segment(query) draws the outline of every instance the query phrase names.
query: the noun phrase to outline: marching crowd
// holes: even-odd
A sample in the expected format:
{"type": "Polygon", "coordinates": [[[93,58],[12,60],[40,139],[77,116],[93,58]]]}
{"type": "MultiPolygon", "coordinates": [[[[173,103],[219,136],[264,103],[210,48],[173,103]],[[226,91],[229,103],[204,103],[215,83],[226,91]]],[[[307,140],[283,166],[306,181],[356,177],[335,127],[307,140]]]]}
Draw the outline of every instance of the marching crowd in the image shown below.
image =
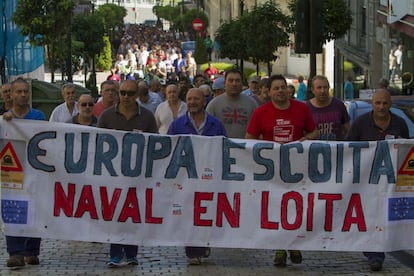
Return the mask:
{"type": "MultiPolygon", "coordinates": [[[[76,100],[74,84],[67,84],[62,87],[63,103],[55,108],[50,117],[50,121],[56,122],[80,124],[103,128],[174,135],[187,134],[211,136],[222,135],[230,138],[253,139],[261,139],[282,144],[295,141],[314,140],[350,140],[357,141],[380,140],[392,138],[408,138],[408,129],[403,119],[390,112],[391,98],[387,90],[383,88],[376,89],[372,101],[373,111],[358,118],[351,126],[349,116],[342,101],[329,95],[329,79],[320,75],[313,77],[311,85],[312,99],[308,100],[303,99],[303,83],[300,87],[299,99],[295,99],[295,87],[289,87],[285,77],[281,75],[275,75],[265,78],[255,76],[249,80],[248,87],[244,87],[242,73],[235,67],[212,81],[211,75],[216,76],[218,72],[210,65],[205,72],[197,72],[197,65],[189,52],[183,59],[179,46],[179,38],[174,35],[154,29],[144,30],[139,26],[130,26],[125,33],[111,75],[100,86],[100,98],[96,101],[89,95],[82,95],[76,100]]],[[[29,86],[23,79],[18,79],[10,84],[3,85],[1,92],[5,103],[0,107],[4,120],[19,119],[29,119],[44,120],[45,116],[42,112],[29,107],[29,86]]],[[[39,264],[40,238],[6,236],[7,248],[10,257],[7,263],[7,267],[20,267],[29,264],[39,264]]],[[[124,257],[127,265],[137,265],[138,245],[110,244],[108,267],[119,267],[124,257]]],[[[301,251],[277,249],[273,263],[277,266],[287,266],[288,254],[292,263],[302,263],[301,251]]],[[[184,248],[190,264],[201,264],[203,258],[210,254],[210,247],[188,247],[184,248]]],[[[381,270],[385,255],[381,252],[364,252],[373,271],[381,270]]]]}

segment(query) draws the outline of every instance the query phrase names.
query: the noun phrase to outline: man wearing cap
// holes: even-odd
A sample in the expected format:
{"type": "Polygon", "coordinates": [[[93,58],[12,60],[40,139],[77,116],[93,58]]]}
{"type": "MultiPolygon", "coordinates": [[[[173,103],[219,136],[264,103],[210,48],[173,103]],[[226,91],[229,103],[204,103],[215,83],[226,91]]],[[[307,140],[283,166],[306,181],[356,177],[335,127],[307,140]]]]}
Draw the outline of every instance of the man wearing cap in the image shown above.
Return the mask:
{"type": "Polygon", "coordinates": [[[225,78],[221,77],[215,80],[212,86],[213,93],[213,97],[216,97],[224,93],[225,92],[224,83],[224,79],[225,78]]]}
{"type": "Polygon", "coordinates": [[[242,91],[242,94],[249,96],[252,96],[258,93],[259,89],[259,85],[260,77],[258,76],[254,76],[250,78],[249,83],[249,88],[242,91]]]}

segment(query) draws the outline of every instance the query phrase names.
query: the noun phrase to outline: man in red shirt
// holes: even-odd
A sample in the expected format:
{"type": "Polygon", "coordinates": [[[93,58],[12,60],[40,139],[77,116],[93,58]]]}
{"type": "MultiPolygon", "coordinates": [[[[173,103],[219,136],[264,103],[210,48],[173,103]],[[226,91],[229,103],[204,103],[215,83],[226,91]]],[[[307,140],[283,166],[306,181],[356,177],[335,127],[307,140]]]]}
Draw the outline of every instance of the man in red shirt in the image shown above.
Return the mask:
{"type": "Polygon", "coordinates": [[[207,76],[210,79],[214,78],[215,75],[218,74],[218,70],[210,63],[212,62],[208,62],[208,66],[205,70],[204,72],[207,76]]]}
{"type": "MultiPolygon", "coordinates": [[[[246,139],[260,139],[276,142],[282,144],[294,141],[313,140],[318,138],[319,132],[315,124],[309,107],[304,103],[290,98],[287,88],[287,83],[285,78],[281,75],[274,75],[270,77],[268,84],[269,89],[270,101],[255,109],[247,126],[246,139]]],[[[285,250],[277,250],[274,261],[274,265],[282,267],[286,266],[287,254],[285,250]]],[[[290,250],[290,258],[293,263],[302,263],[302,256],[300,250],[290,250]]]]}

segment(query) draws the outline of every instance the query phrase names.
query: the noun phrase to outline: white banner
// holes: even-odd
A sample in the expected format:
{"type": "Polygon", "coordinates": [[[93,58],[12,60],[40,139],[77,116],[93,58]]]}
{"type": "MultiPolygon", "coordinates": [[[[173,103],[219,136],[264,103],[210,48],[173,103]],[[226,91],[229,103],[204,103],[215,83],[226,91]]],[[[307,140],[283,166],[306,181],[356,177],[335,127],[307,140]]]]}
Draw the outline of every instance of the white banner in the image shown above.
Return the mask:
{"type": "Polygon", "coordinates": [[[182,246],[186,245],[241,248],[365,251],[390,251],[414,248],[414,177],[414,140],[402,140],[367,142],[335,142],[311,141],[281,145],[272,142],[197,136],[166,136],[109,130],[69,124],[24,120],[0,121],[0,131],[2,199],[2,215],[7,234],[73,240],[134,244],[152,246],[182,246]]]}

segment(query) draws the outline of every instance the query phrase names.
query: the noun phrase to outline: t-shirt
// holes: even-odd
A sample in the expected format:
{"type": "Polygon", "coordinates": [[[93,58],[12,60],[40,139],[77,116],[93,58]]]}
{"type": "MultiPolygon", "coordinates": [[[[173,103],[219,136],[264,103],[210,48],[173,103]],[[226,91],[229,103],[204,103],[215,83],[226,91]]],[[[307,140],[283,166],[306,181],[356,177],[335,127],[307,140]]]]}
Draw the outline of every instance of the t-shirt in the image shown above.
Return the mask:
{"type": "Polygon", "coordinates": [[[312,105],[309,101],[307,103],[312,113],[314,121],[316,124],[319,131],[319,136],[318,140],[341,141],[345,140],[345,135],[343,125],[350,120],[348,113],[344,105],[340,100],[336,98],[332,98],[331,102],[328,106],[321,108],[316,107],[312,105]]]}
{"type": "Polygon", "coordinates": [[[211,115],[219,119],[223,124],[226,130],[228,137],[233,138],[245,138],[246,128],[250,118],[253,112],[257,106],[256,102],[249,96],[243,95],[241,94],[239,98],[235,100],[229,99],[225,93],[212,99],[206,107],[206,111],[211,115]]]}
{"type": "Polygon", "coordinates": [[[295,100],[290,99],[290,104],[288,108],[284,110],[277,109],[271,101],[257,108],[254,112],[247,128],[247,133],[258,137],[262,135],[263,140],[272,141],[283,144],[301,139],[304,135],[304,131],[308,132],[312,132],[316,127],[310,110],[305,103],[295,100]]]}
{"type": "Polygon", "coordinates": [[[409,138],[409,131],[404,119],[392,113],[390,113],[391,118],[388,127],[384,130],[377,126],[372,116],[372,111],[364,114],[358,117],[353,123],[347,136],[347,140],[352,141],[367,141],[386,140],[402,138],[409,138]]]}
{"type": "Polygon", "coordinates": [[[157,128],[154,116],[150,111],[146,109],[141,107],[137,103],[138,107],[136,115],[129,119],[126,119],[124,115],[120,113],[118,109],[118,105],[115,105],[105,110],[101,115],[98,120],[98,127],[103,128],[120,130],[133,131],[137,131],[153,133],[157,133],[157,128]]]}

